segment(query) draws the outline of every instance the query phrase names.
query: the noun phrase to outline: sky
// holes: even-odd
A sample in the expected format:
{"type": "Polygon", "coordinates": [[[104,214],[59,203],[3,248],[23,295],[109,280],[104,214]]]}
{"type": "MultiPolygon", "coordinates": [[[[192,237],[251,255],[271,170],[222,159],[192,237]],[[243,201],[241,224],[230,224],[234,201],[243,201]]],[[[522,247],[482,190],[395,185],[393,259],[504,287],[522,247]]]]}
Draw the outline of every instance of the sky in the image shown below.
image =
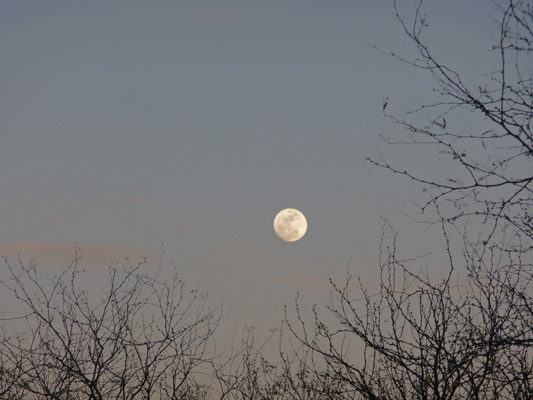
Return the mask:
{"type": "MultiPolygon", "coordinates": [[[[388,151],[379,135],[396,135],[401,129],[382,115],[383,100],[388,97],[390,110],[400,114],[431,99],[432,80],[419,71],[377,51],[373,46],[414,57],[415,51],[395,17],[392,1],[319,0],[219,1],[65,1],[9,0],[0,2],[0,253],[10,260],[35,258],[44,273],[54,274],[73,258],[75,245],[84,253],[84,266],[100,271],[108,264],[147,254],[155,269],[162,245],[167,262],[178,267],[185,280],[206,290],[214,303],[224,301],[231,325],[276,326],[283,316],[283,305],[292,303],[298,292],[310,304],[329,296],[328,277],[343,277],[348,265],[371,286],[375,276],[383,218],[389,219],[403,234],[409,249],[415,252],[432,245],[424,227],[408,222],[409,202],[417,199],[419,187],[371,166],[366,159],[388,151]],[[310,226],[302,240],[288,244],[274,234],[273,218],[283,208],[295,208],[304,213],[310,226]]],[[[428,41],[446,62],[473,79],[488,71],[488,48],[497,33],[491,20],[491,1],[427,0],[428,41]]],[[[390,153],[391,161],[408,164],[424,173],[441,173],[428,154],[390,153]]],[[[399,2],[407,16],[411,15],[412,1],[399,2]]],[[[3,301],[0,312],[12,312],[13,303],[3,301]]],[[[0,265],[0,274],[7,274],[5,264],[0,265]]]]}

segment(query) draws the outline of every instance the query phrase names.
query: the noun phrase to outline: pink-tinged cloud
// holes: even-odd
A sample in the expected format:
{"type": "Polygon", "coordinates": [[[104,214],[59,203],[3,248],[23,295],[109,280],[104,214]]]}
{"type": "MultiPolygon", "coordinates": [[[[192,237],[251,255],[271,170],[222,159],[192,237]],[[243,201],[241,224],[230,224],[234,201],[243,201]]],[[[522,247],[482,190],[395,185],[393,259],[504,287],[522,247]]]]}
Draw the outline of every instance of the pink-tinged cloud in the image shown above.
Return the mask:
{"type": "Polygon", "coordinates": [[[227,8],[223,8],[210,5],[202,4],[195,4],[189,10],[193,17],[203,20],[214,22],[232,22],[241,19],[242,15],[241,13],[235,10],[227,8]]]}
{"type": "Polygon", "coordinates": [[[23,260],[35,259],[37,263],[58,263],[60,267],[67,265],[76,257],[76,249],[84,265],[89,266],[106,266],[116,263],[122,263],[128,260],[132,262],[137,262],[146,257],[146,252],[137,247],[127,246],[106,245],[98,244],[54,242],[50,243],[36,242],[32,243],[0,244],[0,256],[11,258],[17,258],[19,257],[23,260]]]}
{"type": "MultiPolygon", "coordinates": [[[[280,277],[272,278],[272,284],[289,287],[293,287],[298,291],[306,291],[317,290],[325,292],[325,293],[331,291],[332,286],[329,278],[323,275],[307,276],[300,276],[292,275],[281,278],[280,277]]],[[[371,293],[375,293],[379,291],[380,286],[379,282],[374,279],[362,279],[362,283],[365,289],[371,293]]],[[[352,294],[356,297],[359,292],[362,295],[359,282],[354,275],[348,286],[352,294]]],[[[338,277],[333,279],[334,284],[339,288],[342,288],[346,283],[346,277],[338,277]]]]}

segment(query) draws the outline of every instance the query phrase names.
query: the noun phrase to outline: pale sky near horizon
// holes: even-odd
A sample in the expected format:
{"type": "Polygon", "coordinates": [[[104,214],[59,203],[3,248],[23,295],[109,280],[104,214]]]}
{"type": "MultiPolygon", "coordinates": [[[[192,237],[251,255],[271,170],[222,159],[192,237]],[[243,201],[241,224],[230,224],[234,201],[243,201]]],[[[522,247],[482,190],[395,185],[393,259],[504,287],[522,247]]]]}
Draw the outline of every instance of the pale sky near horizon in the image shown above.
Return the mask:
{"type": "MultiPolygon", "coordinates": [[[[27,1],[11,0],[0,2],[0,254],[13,259],[19,254],[27,261],[33,256],[46,272],[69,263],[76,243],[86,255],[85,262],[93,268],[140,253],[157,257],[161,242],[168,260],[178,266],[185,279],[207,290],[214,303],[223,300],[237,324],[274,324],[282,318],[283,304],[291,302],[298,291],[314,302],[328,297],[327,277],[344,275],[349,259],[353,269],[362,275],[376,269],[382,216],[402,225],[409,207],[403,200],[417,199],[416,186],[374,167],[364,160],[384,148],[379,135],[392,135],[400,129],[382,115],[382,100],[388,97],[390,109],[399,113],[416,107],[431,96],[432,81],[420,72],[378,52],[371,45],[411,56],[416,53],[394,16],[392,1],[236,1],[27,1]],[[302,240],[294,243],[282,242],[271,227],[275,215],[283,208],[297,208],[305,214],[310,228],[302,240]]],[[[445,61],[470,77],[486,73],[491,40],[497,33],[490,19],[494,9],[490,1],[427,0],[428,39],[445,61]]],[[[427,245],[422,227],[407,228],[406,236],[422,248],[427,245]]],[[[394,153],[394,160],[408,163],[411,154],[394,153]]],[[[401,0],[402,8],[409,16],[411,0],[401,0]]],[[[428,172],[422,156],[419,168],[428,172]]],[[[10,304],[2,304],[1,312],[9,311],[10,304]]]]}

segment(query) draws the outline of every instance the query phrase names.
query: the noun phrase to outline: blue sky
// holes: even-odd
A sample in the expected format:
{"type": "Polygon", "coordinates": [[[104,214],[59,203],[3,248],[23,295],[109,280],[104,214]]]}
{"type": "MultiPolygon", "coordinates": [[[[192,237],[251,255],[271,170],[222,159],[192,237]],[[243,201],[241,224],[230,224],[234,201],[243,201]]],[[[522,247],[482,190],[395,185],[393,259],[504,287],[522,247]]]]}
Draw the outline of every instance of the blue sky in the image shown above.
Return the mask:
{"type": "MultiPolygon", "coordinates": [[[[393,135],[400,129],[381,115],[383,98],[388,97],[391,110],[400,113],[431,99],[431,80],[420,72],[378,52],[369,45],[411,56],[416,53],[393,15],[392,1],[225,1],[132,1],[126,2],[4,1],[0,5],[0,254],[36,259],[46,271],[68,263],[73,255],[74,242],[86,253],[86,263],[94,268],[140,253],[156,257],[163,242],[167,259],[179,267],[185,279],[206,289],[214,301],[222,300],[233,309],[231,318],[241,324],[275,324],[282,316],[282,305],[293,300],[298,290],[314,302],[328,296],[327,277],[343,275],[349,259],[354,270],[371,280],[376,267],[382,216],[396,223],[414,252],[431,244],[428,233],[403,216],[410,210],[406,201],[417,199],[417,186],[371,167],[365,158],[377,155],[377,148],[383,148],[379,135],[393,135]],[[271,224],[278,211],[290,207],[303,211],[309,223],[309,232],[300,242],[286,243],[276,237],[271,224]]],[[[490,41],[497,33],[490,21],[492,7],[489,1],[427,1],[429,27],[428,40],[446,62],[474,79],[490,70],[490,41]]],[[[440,173],[423,154],[391,153],[392,161],[411,163],[423,173],[440,173]]],[[[402,2],[402,9],[409,15],[411,1],[402,2]]]]}

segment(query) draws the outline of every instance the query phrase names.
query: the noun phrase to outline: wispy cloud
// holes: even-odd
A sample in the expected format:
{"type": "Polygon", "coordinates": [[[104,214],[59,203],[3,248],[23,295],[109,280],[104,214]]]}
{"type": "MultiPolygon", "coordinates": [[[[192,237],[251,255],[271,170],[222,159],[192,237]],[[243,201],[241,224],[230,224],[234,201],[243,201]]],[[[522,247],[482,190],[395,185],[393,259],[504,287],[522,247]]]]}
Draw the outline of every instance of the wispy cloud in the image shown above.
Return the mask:
{"type": "Polygon", "coordinates": [[[194,4],[189,11],[193,17],[203,20],[214,22],[233,22],[239,20],[243,17],[242,12],[239,12],[233,9],[230,9],[226,7],[224,8],[216,6],[204,4],[194,4]]]}
{"type": "Polygon", "coordinates": [[[34,259],[38,262],[49,263],[57,263],[64,265],[73,260],[76,254],[76,249],[78,249],[78,255],[82,255],[82,259],[85,264],[93,266],[106,266],[118,262],[123,262],[127,260],[131,260],[135,261],[140,260],[146,256],[146,252],[137,247],[82,243],[50,242],[29,242],[31,243],[0,244],[0,256],[11,258],[34,259]]]}

